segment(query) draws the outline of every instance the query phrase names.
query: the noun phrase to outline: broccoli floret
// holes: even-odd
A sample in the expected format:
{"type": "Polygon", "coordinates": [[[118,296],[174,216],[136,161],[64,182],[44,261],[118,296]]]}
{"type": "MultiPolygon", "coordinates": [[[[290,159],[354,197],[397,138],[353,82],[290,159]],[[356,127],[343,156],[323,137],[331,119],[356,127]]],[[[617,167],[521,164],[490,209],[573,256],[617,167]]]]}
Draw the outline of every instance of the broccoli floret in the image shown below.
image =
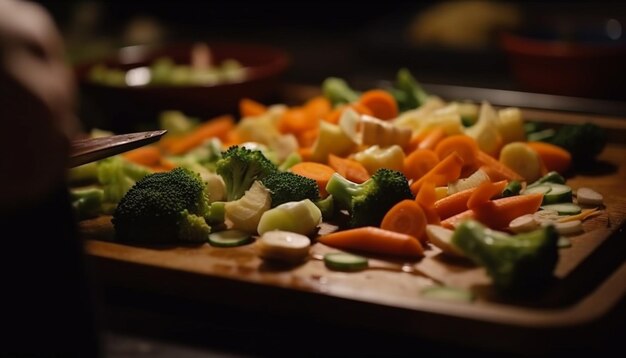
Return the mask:
{"type": "Polygon", "coordinates": [[[583,166],[591,161],[603,151],[607,141],[607,136],[604,130],[595,124],[589,123],[575,125],[566,125],[558,129],[555,135],[547,141],[565,149],[571,153],[574,165],[583,166]]]}
{"type": "Polygon", "coordinates": [[[461,249],[472,260],[486,268],[487,272],[492,278],[497,289],[504,293],[511,294],[517,294],[535,292],[551,278],[558,259],[558,233],[551,225],[532,232],[519,234],[513,236],[487,228],[475,220],[467,220],[458,226],[452,237],[452,243],[461,249]]]}
{"type": "Polygon", "coordinates": [[[413,199],[406,177],[400,172],[384,168],[377,170],[371,178],[360,184],[355,183],[348,180],[336,173],[330,179],[326,189],[333,197],[338,208],[347,210],[350,214],[349,224],[351,227],[370,226],[379,226],[386,212],[397,203],[405,199],[413,199]]]}
{"type": "Polygon", "coordinates": [[[271,207],[275,207],[281,204],[288,202],[300,201],[306,199],[310,199],[312,202],[318,200],[320,196],[317,184],[314,180],[289,172],[283,172],[277,171],[277,172],[262,179],[261,181],[265,187],[269,189],[271,193],[271,207]]]}
{"type": "Polygon", "coordinates": [[[112,221],[114,225],[117,239],[123,242],[152,243],[163,243],[181,241],[201,242],[207,240],[210,229],[206,221],[210,211],[206,195],[206,188],[199,175],[187,169],[177,168],[169,172],[151,174],[140,180],[132,187],[122,199],[115,210],[112,221]]]}
{"type": "Polygon", "coordinates": [[[322,86],[322,90],[325,97],[330,100],[333,106],[340,104],[355,102],[359,99],[360,94],[349,87],[345,80],[338,78],[333,77],[329,77],[323,81],[322,86]]]}
{"type": "Polygon", "coordinates": [[[226,185],[226,195],[227,201],[232,201],[241,198],[244,194],[252,185],[255,180],[261,180],[266,177],[277,172],[277,167],[271,162],[259,151],[251,150],[238,146],[233,146],[223,153],[222,158],[216,163],[216,172],[221,175],[226,185]]]}

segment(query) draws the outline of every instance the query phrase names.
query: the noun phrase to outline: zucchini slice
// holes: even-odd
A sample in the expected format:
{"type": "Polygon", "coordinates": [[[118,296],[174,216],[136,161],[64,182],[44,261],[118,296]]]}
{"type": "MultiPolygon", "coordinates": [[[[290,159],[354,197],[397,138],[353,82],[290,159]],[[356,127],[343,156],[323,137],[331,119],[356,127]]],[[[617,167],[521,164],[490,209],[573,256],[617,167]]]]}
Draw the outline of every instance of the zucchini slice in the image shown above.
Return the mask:
{"type": "Polygon", "coordinates": [[[232,229],[226,230],[209,234],[209,242],[212,246],[219,247],[232,247],[241,246],[252,242],[252,236],[248,233],[239,230],[232,229]]]}
{"type": "Polygon", "coordinates": [[[330,253],[325,255],[324,256],[324,262],[327,268],[334,270],[343,271],[358,271],[366,269],[368,266],[368,262],[367,258],[359,256],[346,253],[330,253]]]}

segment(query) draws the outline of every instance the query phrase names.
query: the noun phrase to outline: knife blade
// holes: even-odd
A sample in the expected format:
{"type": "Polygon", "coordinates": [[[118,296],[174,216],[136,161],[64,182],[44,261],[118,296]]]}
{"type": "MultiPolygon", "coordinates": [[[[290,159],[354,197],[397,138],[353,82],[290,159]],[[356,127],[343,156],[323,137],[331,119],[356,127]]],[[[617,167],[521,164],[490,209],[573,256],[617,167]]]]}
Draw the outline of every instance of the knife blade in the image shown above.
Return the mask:
{"type": "Polygon", "coordinates": [[[152,131],[132,133],[105,137],[81,139],[72,141],[70,150],[69,167],[74,167],[128,151],[157,141],[168,131],[159,129],[158,131],[152,131]]]}

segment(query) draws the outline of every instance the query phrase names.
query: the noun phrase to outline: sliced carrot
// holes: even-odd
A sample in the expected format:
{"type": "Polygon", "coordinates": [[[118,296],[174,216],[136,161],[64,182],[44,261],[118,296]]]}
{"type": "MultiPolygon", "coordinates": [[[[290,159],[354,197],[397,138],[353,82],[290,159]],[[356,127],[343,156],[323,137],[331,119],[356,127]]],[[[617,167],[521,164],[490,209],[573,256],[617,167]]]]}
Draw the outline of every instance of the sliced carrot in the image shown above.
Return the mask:
{"type": "Polygon", "coordinates": [[[467,206],[469,209],[473,209],[484,203],[488,202],[491,198],[498,194],[501,194],[508,182],[504,180],[497,182],[493,183],[489,181],[482,182],[471,195],[467,202],[467,206]]]}
{"type": "Polygon", "coordinates": [[[405,150],[405,154],[409,154],[418,149],[419,144],[420,144],[429,132],[430,131],[423,130],[425,131],[420,131],[414,134],[411,138],[409,142],[403,149],[405,150]]]}
{"type": "Polygon", "coordinates": [[[435,149],[436,154],[441,158],[445,158],[446,156],[454,151],[460,155],[464,162],[464,166],[474,166],[479,149],[478,145],[474,139],[466,135],[461,134],[459,135],[454,135],[443,138],[440,142],[436,144],[435,149]]]}
{"type": "Polygon", "coordinates": [[[537,211],[540,206],[543,199],[543,194],[538,193],[533,194],[519,195],[495,200],[484,203],[473,209],[469,209],[461,213],[457,214],[442,221],[441,225],[449,229],[453,229],[462,222],[468,219],[475,219],[495,230],[505,230],[513,219],[526,214],[531,214],[537,211]]]}
{"type": "Polygon", "coordinates": [[[417,258],[424,256],[424,251],[422,246],[418,240],[413,236],[370,226],[339,231],[318,237],[318,241],[326,245],[343,249],[361,251],[375,253],[417,258]]]}
{"type": "Polygon", "coordinates": [[[359,103],[371,110],[373,116],[385,120],[396,118],[398,115],[398,106],[396,100],[389,92],[379,89],[375,89],[364,92],[359,99],[359,103]]]}
{"type": "Polygon", "coordinates": [[[310,161],[310,159],[312,156],[312,147],[301,147],[299,148],[298,149],[298,153],[301,157],[303,161],[310,161]]]}
{"type": "Polygon", "coordinates": [[[550,143],[540,142],[527,142],[526,144],[538,154],[544,164],[547,171],[556,171],[560,173],[565,173],[570,167],[572,160],[571,154],[566,150],[560,147],[550,143]]]}
{"type": "Polygon", "coordinates": [[[319,119],[315,118],[311,118],[306,111],[306,110],[301,107],[292,107],[285,111],[281,116],[278,122],[278,129],[283,133],[300,133],[312,129],[317,128],[319,124],[319,119]]]}
{"type": "Polygon", "coordinates": [[[427,149],[434,150],[437,144],[447,136],[446,132],[443,128],[437,127],[427,132],[427,133],[418,146],[418,149],[427,149]]]}
{"type": "Polygon", "coordinates": [[[439,216],[435,210],[435,204],[437,196],[434,182],[426,181],[420,188],[416,196],[415,200],[422,208],[427,220],[427,224],[439,224],[440,220],[439,216]]]}
{"type": "Polygon", "coordinates": [[[455,215],[463,212],[468,210],[467,203],[472,194],[476,189],[476,187],[468,189],[447,196],[436,201],[434,205],[435,210],[441,219],[446,219],[455,215]]]}
{"type": "Polygon", "coordinates": [[[481,150],[479,150],[477,157],[477,162],[481,169],[485,171],[492,181],[507,180],[512,181],[510,180],[524,181],[523,177],[493,157],[481,150]]]}
{"type": "Polygon", "coordinates": [[[314,162],[300,162],[290,168],[290,171],[296,174],[315,180],[319,187],[320,193],[323,197],[327,196],[326,186],[331,177],[335,173],[334,169],[326,165],[314,162]]]}
{"type": "Polygon", "coordinates": [[[248,98],[244,98],[240,100],[239,105],[240,114],[242,118],[244,117],[259,116],[267,111],[267,107],[260,103],[248,98]]]}
{"type": "Polygon", "coordinates": [[[347,179],[353,182],[358,183],[362,183],[370,178],[370,176],[366,168],[360,163],[354,160],[342,158],[332,154],[329,154],[328,161],[329,166],[331,167],[338,173],[347,179]]]}
{"type": "Polygon", "coordinates": [[[122,155],[125,159],[138,164],[150,167],[159,165],[162,157],[161,152],[159,148],[155,146],[145,146],[123,153],[122,155]]]}
{"type": "Polygon", "coordinates": [[[314,144],[317,139],[319,135],[319,127],[317,127],[298,133],[297,133],[296,137],[298,141],[298,143],[300,147],[310,147],[314,144]]]}
{"type": "Polygon", "coordinates": [[[463,160],[458,154],[454,152],[450,154],[424,175],[418,180],[411,184],[411,191],[415,194],[417,193],[421,185],[426,181],[431,181],[437,186],[444,185],[459,178],[463,164],[463,160]]]}
{"type": "Polygon", "coordinates": [[[438,164],[440,159],[434,151],[427,149],[417,149],[404,158],[403,172],[408,179],[418,180],[438,164]]]}
{"type": "Polygon", "coordinates": [[[234,145],[238,145],[244,143],[244,141],[241,137],[237,131],[234,130],[227,133],[222,144],[224,148],[227,148],[234,145]]]}
{"type": "Polygon", "coordinates": [[[380,227],[385,230],[388,230],[412,236],[425,243],[425,238],[424,234],[427,223],[427,219],[420,205],[416,202],[412,200],[404,200],[397,203],[385,214],[380,227]]]}
{"type": "Polygon", "coordinates": [[[435,183],[428,181],[423,183],[415,197],[415,201],[423,207],[427,207],[434,208],[436,200],[435,183]]]}
{"type": "Polygon", "coordinates": [[[331,112],[332,108],[330,101],[326,98],[322,96],[317,96],[307,101],[304,105],[304,109],[309,117],[313,119],[319,119],[323,118],[331,112]]]}
{"type": "Polygon", "coordinates": [[[198,146],[208,139],[215,137],[217,137],[223,140],[226,138],[228,133],[234,128],[235,124],[234,118],[228,114],[223,116],[217,117],[201,124],[192,132],[184,136],[173,138],[166,148],[168,152],[175,155],[180,155],[198,146]]]}

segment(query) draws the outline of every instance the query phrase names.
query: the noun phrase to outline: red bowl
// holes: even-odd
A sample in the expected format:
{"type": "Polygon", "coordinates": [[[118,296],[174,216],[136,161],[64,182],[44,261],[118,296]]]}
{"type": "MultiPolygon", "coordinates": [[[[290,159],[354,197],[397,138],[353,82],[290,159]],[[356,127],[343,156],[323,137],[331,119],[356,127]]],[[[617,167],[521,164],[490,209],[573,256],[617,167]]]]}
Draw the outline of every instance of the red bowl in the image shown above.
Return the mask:
{"type": "Polygon", "coordinates": [[[245,79],[239,82],[222,83],[210,85],[159,86],[155,85],[135,86],[110,86],[89,81],[88,75],[91,68],[98,64],[125,70],[148,65],[158,58],[169,57],[177,64],[189,64],[193,44],[181,44],[158,47],[141,45],[122,48],[110,57],[77,65],[76,73],[81,89],[81,97],[88,108],[87,116],[92,115],[99,118],[98,126],[117,131],[126,131],[155,125],[159,112],[166,110],[180,110],[189,115],[205,119],[211,116],[235,111],[239,100],[245,97],[261,101],[273,98],[276,94],[280,76],[289,66],[289,56],[282,50],[266,46],[222,43],[208,43],[214,60],[218,63],[226,59],[236,59],[248,70],[245,79]]]}
{"type": "Polygon", "coordinates": [[[538,39],[510,33],[504,33],[501,37],[501,43],[508,56],[513,73],[520,84],[530,91],[574,96],[595,97],[607,95],[621,87],[626,79],[626,47],[624,43],[612,44],[604,42],[595,43],[591,42],[570,42],[538,39]]]}

